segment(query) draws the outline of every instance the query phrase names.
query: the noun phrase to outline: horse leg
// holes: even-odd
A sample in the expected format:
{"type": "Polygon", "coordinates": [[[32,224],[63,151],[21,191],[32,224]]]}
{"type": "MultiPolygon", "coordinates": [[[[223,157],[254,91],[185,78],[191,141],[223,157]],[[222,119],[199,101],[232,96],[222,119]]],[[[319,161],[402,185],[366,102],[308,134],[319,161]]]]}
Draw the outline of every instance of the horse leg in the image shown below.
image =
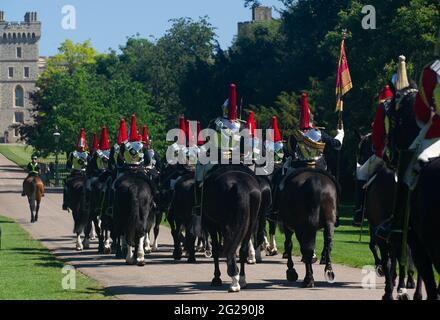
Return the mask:
{"type": "Polygon", "coordinates": [[[154,239],[152,249],[153,253],[154,252],[158,251],[158,237],[160,229],[160,224],[162,220],[163,213],[161,212],[159,213],[158,213],[156,217],[156,221],[153,229],[154,239]]]}
{"type": "Polygon", "coordinates": [[[246,239],[251,237],[249,236],[250,237],[245,237],[245,238],[240,248],[240,263],[239,284],[239,291],[241,287],[241,289],[245,289],[247,286],[245,271],[245,266],[248,259],[248,252],[250,249],[249,247],[252,243],[251,239],[248,240],[246,239]]]}
{"type": "Polygon", "coordinates": [[[124,235],[122,238],[122,246],[127,248],[125,260],[126,260],[126,264],[131,265],[133,265],[135,261],[134,260],[133,247],[126,241],[126,237],[124,235]]]}
{"type": "Polygon", "coordinates": [[[209,240],[209,236],[207,232],[204,232],[204,240],[203,238],[204,243],[204,247],[205,257],[208,258],[212,257],[212,248],[211,244],[209,240]]]}
{"type": "Polygon", "coordinates": [[[416,237],[412,230],[409,233],[408,240],[414,260],[415,267],[417,268],[419,274],[423,280],[427,294],[427,300],[434,300],[438,299],[437,287],[432,266],[432,262],[430,258],[427,253],[425,248],[416,237]]]}
{"type": "Polygon", "coordinates": [[[81,233],[77,233],[76,248],[77,251],[82,251],[84,249],[81,237],[81,233]]]}
{"type": "Polygon", "coordinates": [[[383,297],[382,296],[382,300],[393,300],[393,289],[392,270],[392,266],[390,254],[389,246],[381,240],[378,243],[379,249],[381,254],[382,268],[384,272],[385,280],[385,293],[383,297]]]}
{"type": "Polygon", "coordinates": [[[310,288],[314,287],[314,282],[313,271],[312,266],[314,257],[316,234],[316,229],[307,228],[309,230],[303,230],[297,229],[297,237],[300,244],[302,254],[306,269],[306,274],[302,284],[302,288],[310,288]]]}
{"type": "Polygon", "coordinates": [[[326,280],[330,283],[334,283],[335,275],[332,268],[331,258],[332,244],[332,240],[334,232],[334,227],[335,227],[333,223],[327,223],[324,229],[324,236],[325,258],[325,276],[326,280]]]}
{"type": "Polygon", "coordinates": [[[275,237],[276,229],[276,223],[272,221],[269,221],[269,236],[270,240],[268,254],[270,256],[276,256],[278,253],[278,251],[275,237]]]}
{"type": "Polygon", "coordinates": [[[84,231],[84,238],[83,245],[84,249],[89,249],[90,247],[90,237],[92,226],[93,221],[89,221],[89,222],[86,227],[84,231]]]}
{"type": "Polygon", "coordinates": [[[30,196],[29,198],[28,196],[29,208],[30,206],[31,219],[31,223],[34,223],[35,221],[35,214],[34,216],[35,208],[35,200],[34,196],[30,196]]]}
{"type": "MultiPolygon", "coordinates": [[[[416,289],[414,293],[413,300],[421,300],[423,299],[422,292],[422,286],[423,282],[422,278],[420,274],[418,274],[417,279],[416,289]]],[[[439,288],[440,290],[440,287],[439,288]]]]}
{"type": "Polygon", "coordinates": [[[294,267],[294,263],[292,257],[292,251],[293,247],[292,238],[293,232],[289,230],[286,227],[285,234],[285,244],[284,244],[286,255],[287,253],[287,264],[288,270],[287,268],[286,275],[287,279],[289,282],[293,282],[297,281],[298,277],[298,275],[294,267]]]}
{"type": "Polygon", "coordinates": [[[149,231],[151,230],[148,230],[145,236],[145,238],[144,249],[146,253],[151,253],[152,251],[152,249],[150,239],[150,233],[149,231]]]}
{"type": "Polygon", "coordinates": [[[136,261],[138,266],[144,266],[145,264],[145,260],[144,241],[145,236],[144,238],[144,236],[139,238],[138,243],[135,249],[137,253],[137,256],[136,261]]]}
{"type": "Polygon", "coordinates": [[[171,219],[169,219],[169,223],[171,228],[171,232],[173,237],[174,243],[174,247],[173,256],[174,260],[180,260],[182,256],[182,251],[180,243],[180,224],[176,223],[176,221],[171,219]]]}
{"type": "Polygon", "coordinates": [[[96,231],[98,238],[98,253],[100,254],[104,253],[104,236],[102,228],[102,226],[98,221],[98,217],[94,217],[93,221],[96,227],[96,231]]]}
{"type": "Polygon", "coordinates": [[[375,263],[376,273],[379,277],[383,277],[384,276],[381,259],[380,259],[378,254],[377,245],[375,241],[373,232],[371,226],[370,228],[370,237],[369,248],[373,255],[375,263]]]}
{"type": "Polygon", "coordinates": [[[255,264],[256,262],[256,251],[254,247],[252,239],[250,239],[248,245],[247,243],[248,251],[247,263],[251,264],[255,264]]]}
{"type": "MultiPolygon", "coordinates": [[[[227,272],[228,274],[231,278],[232,282],[229,289],[229,292],[239,292],[240,290],[240,286],[239,282],[240,278],[239,276],[239,272],[236,261],[236,252],[235,250],[232,252],[228,252],[226,257],[227,267],[227,272]]],[[[247,257],[248,245],[244,244],[245,248],[246,249],[245,254],[247,257]]],[[[225,243],[227,243],[227,241],[232,241],[229,239],[225,239],[225,243]]],[[[244,271],[244,266],[243,269],[244,271]]]]}
{"type": "Polygon", "coordinates": [[[110,235],[110,231],[108,230],[104,230],[105,237],[104,246],[104,254],[110,254],[111,252],[110,235]]]}
{"type": "Polygon", "coordinates": [[[123,259],[124,257],[123,251],[122,248],[122,240],[121,242],[122,236],[118,236],[115,238],[114,245],[116,250],[115,251],[115,255],[117,259],[123,259]]]}
{"type": "Polygon", "coordinates": [[[212,241],[212,253],[214,260],[214,277],[211,283],[211,286],[220,286],[222,285],[221,274],[219,266],[219,262],[220,248],[219,239],[216,231],[210,230],[209,234],[210,233],[212,241]]]}
{"type": "Polygon", "coordinates": [[[409,247],[408,248],[407,252],[408,256],[408,268],[407,277],[406,288],[408,289],[412,289],[416,288],[416,283],[414,279],[415,269],[413,260],[411,255],[411,251],[409,247]]]}
{"type": "Polygon", "coordinates": [[[191,223],[187,223],[185,226],[186,231],[185,244],[186,249],[187,247],[188,257],[187,262],[190,263],[194,263],[196,262],[195,253],[195,242],[196,238],[194,234],[191,231],[191,223]]]}

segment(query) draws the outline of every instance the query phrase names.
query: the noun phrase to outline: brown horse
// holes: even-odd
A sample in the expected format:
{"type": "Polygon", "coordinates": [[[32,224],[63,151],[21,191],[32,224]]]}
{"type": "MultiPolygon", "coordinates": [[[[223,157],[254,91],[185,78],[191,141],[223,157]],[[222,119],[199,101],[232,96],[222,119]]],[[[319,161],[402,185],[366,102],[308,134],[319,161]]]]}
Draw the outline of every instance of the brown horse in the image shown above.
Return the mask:
{"type": "Polygon", "coordinates": [[[31,215],[31,223],[34,223],[38,221],[38,216],[41,200],[44,195],[44,184],[39,176],[34,176],[30,175],[23,181],[23,188],[24,192],[28,199],[31,215]]]}

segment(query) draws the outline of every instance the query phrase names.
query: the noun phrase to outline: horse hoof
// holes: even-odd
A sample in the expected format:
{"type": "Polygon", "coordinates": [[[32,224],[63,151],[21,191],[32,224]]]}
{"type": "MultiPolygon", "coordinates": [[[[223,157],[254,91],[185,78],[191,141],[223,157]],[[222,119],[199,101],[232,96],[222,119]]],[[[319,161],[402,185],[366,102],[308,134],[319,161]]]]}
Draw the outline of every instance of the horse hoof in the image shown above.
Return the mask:
{"type": "Polygon", "coordinates": [[[229,290],[227,291],[230,293],[236,293],[240,292],[240,288],[241,289],[239,284],[235,285],[237,286],[230,286],[229,290]]]}
{"type": "Polygon", "coordinates": [[[245,276],[240,276],[239,283],[239,287],[240,285],[241,289],[243,289],[247,288],[247,284],[245,276]]]}
{"type": "Polygon", "coordinates": [[[145,266],[145,261],[143,260],[138,260],[137,262],[137,266],[141,267],[145,266]]]}
{"type": "Polygon", "coordinates": [[[402,301],[406,301],[410,300],[409,295],[406,293],[402,293],[404,294],[399,294],[398,296],[398,300],[402,301]]]}
{"type": "Polygon", "coordinates": [[[249,258],[248,257],[247,262],[249,265],[253,265],[256,264],[256,259],[254,258],[249,258]]]}
{"type": "Polygon", "coordinates": [[[278,255],[278,251],[275,249],[268,249],[266,253],[266,256],[274,256],[278,255]]]}
{"type": "Polygon", "coordinates": [[[326,270],[325,273],[325,278],[327,282],[332,283],[333,283],[335,279],[335,275],[333,271],[330,269],[331,270],[326,270]]]}
{"type": "Polygon", "coordinates": [[[394,300],[392,294],[385,293],[382,298],[382,300],[387,301],[389,301],[394,300]]]}
{"type": "Polygon", "coordinates": [[[384,274],[382,265],[377,265],[376,268],[376,275],[379,277],[384,277],[384,274]]]}
{"type": "Polygon", "coordinates": [[[84,243],[83,246],[84,249],[90,249],[90,244],[88,243],[84,243]]]}
{"type": "Polygon", "coordinates": [[[263,262],[263,259],[262,258],[258,258],[257,260],[256,258],[256,263],[258,264],[263,262]]]}
{"type": "Polygon", "coordinates": [[[211,286],[215,287],[219,287],[222,286],[222,282],[221,278],[214,278],[211,283],[211,286]]]}
{"type": "Polygon", "coordinates": [[[196,261],[195,257],[189,257],[187,261],[187,263],[192,264],[196,263],[196,261]]]}
{"type": "Polygon", "coordinates": [[[315,264],[318,260],[317,256],[314,254],[312,258],[312,264],[315,264]]]}
{"type": "Polygon", "coordinates": [[[36,215],[35,218],[35,222],[39,221],[38,220],[38,215],[36,215]]]}
{"type": "Polygon", "coordinates": [[[126,259],[126,264],[129,265],[134,265],[135,264],[135,260],[133,259],[126,259]]]}
{"type": "Polygon", "coordinates": [[[302,285],[303,288],[313,288],[315,286],[314,281],[314,280],[315,279],[306,277],[303,282],[302,285]]]}
{"type": "Polygon", "coordinates": [[[284,259],[288,259],[288,254],[287,253],[283,253],[282,259],[283,258],[284,259]]]}
{"type": "Polygon", "coordinates": [[[288,281],[291,282],[296,282],[298,279],[298,275],[295,269],[290,269],[286,271],[286,276],[288,281]]]}
{"type": "Polygon", "coordinates": [[[105,247],[103,251],[103,255],[104,254],[106,255],[111,254],[111,248],[109,247],[105,247]]]}
{"type": "Polygon", "coordinates": [[[76,249],[76,251],[80,252],[83,251],[83,247],[79,246],[77,246],[76,249]]]}
{"type": "Polygon", "coordinates": [[[204,254],[206,258],[211,258],[212,256],[212,251],[210,250],[205,250],[205,253],[204,254]]]}
{"type": "Polygon", "coordinates": [[[423,299],[422,295],[418,293],[416,294],[414,294],[413,300],[420,301],[423,299]]]}

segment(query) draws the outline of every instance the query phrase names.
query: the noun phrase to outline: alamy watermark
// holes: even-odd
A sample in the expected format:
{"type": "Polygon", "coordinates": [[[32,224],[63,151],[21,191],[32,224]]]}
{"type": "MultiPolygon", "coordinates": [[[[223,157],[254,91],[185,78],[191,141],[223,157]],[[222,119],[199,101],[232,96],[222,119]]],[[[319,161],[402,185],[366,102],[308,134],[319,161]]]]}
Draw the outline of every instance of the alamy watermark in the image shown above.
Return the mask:
{"type": "Polygon", "coordinates": [[[76,271],[74,267],[70,265],[66,265],[62,268],[61,273],[66,275],[62,278],[61,285],[64,290],[75,290],[76,288],[76,271]]]}
{"type": "Polygon", "coordinates": [[[61,12],[63,16],[61,23],[61,27],[65,30],[76,30],[76,8],[72,5],[64,5],[62,8],[61,12]]]}
{"type": "MultiPolygon", "coordinates": [[[[264,153],[262,152],[263,148],[263,130],[259,129],[255,130],[255,135],[251,136],[249,129],[244,129],[240,131],[226,129],[222,130],[220,134],[215,130],[211,129],[205,129],[200,132],[198,136],[194,135],[190,140],[187,146],[185,132],[179,129],[173,129],[167,132],[166,140],[174,143],[167,148],[166,155],[167,162],[172,165],[177,164],[203,165],[212,164],[235,164],[256,165],[255,172],[258,175],[264,175],[271,174],[274,169],[274,165],[275,153],[273,139],[273,129],[266,129],[266,139],[264,142],[264,153]],[[208,141],[201,146],[197,146],[197,141],[208,141]],[[184,135],[185,142],[180,141],[184,135]]],[[[197,132],[197,122],[190,122],[191,132],[197,132]]]]}
{"type": "Polygon", "coordinates": [[[375,30],[376,28],[376,10],[374,6],[372,5],[365,5],[362,9],[362,13],[366,15],[362,18],[362,28],[366,30],[370,29],[375,30]]]}

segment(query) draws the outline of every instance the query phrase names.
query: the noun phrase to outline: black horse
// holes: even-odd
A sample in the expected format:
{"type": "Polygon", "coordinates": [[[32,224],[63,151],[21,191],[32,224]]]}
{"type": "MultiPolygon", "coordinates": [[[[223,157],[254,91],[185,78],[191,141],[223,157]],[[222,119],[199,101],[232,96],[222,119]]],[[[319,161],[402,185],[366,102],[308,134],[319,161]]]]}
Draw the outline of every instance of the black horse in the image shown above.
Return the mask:
{"type": "MultiPolygon", "coordinates": [[[[422,166],[417,186],[411,193],[410,206],[410,214],[408,236],[408,244],[410,245],[416,267],[424,282],[428,297],[428,299],[439,299],[440,293],[434,275],[433,267],[440,273],[440,249],[438,245],[440,242],[440,234],[438,231],[440,227],[440,216],[438,215],[439,199],[437,192],[440,179],[440,158],[436,158],[422,166]]],[[[413,85],[398,92],[396,97],[393,102],[393,112],[392,116],[394,124],[391,129],[392,139],[391,147],[394,153],[402,155],[407,151],[412,143],[419,133],[419,129],[416,122],[413,107],[415,101],[416,93],[413,85]]]]}
{"type": "Polygon", "coordinates": [[[89,212],[87,207],[86,198],[85,183],[86,179],[84,174],[80,173],[67,179],[66,183],[67,187],[67,190],[65,202],[66,206],[72,211],[74,222],[74,233],[77,235],[76,248],[77,251],[81,251],[88,246],[87,242],[83,245],[81,238],[81,235],[84,231],[86,227],[89,223],[89,212]]]}
{"type": "Polygon", "coordinates": [[[212,286],[222,286],[221,273],[219,267],[220,246],[219,239],[221,235],[223,239],[223,253],[226,257],[227,261],[227,271],[232,280],[229,292],[237,292],[246,287],[245,270],[246,261],[248,254],[249,242],[256,223],[261,201],[261,192],[259,183],[254,174],[249,168],[241,165],[224,165],[217,169],[206,177],[204,183],[202,213],[202,222],[207,229],[212,239],[213,256],[215,266],[214,277],[211,283],[212,286]],[[240,276],[236,261],[236,252],[240,246],[240,276]]]}
{"type": "Polygon", "coordinates": [[[110,227],[108,222],[102,223],[103,212],[105,208],[106,199],[105,194],[107,186],[107,180],[111,175],[111,171],[105,170],[97,177],[92,181],[91,186],[91,190],[89,200],[89,222],[85,230],[85,236],[89,237],[92,225],[92,222],[95,226],[98,237],[98,253],[103,254],[101,253],[109,254],[111,250],[110,247],[110,227]],[[100,224],[98,219],[102,222],[100,224]]]}
{"type": "Polygon", "coordinates": [[[288,268],[286,273],[288,281],[296,281],[298,277],[292,258],[292,236],[295,232],[300,245],[301,251],[306,268],[306,275],[303,283],[303,287],[314,287],[314,282],[312,266],[315,249],[316,234],[319,229],[324,228],[324,250],[323,252],[325,268],[325,272],[327,279],[334,280],[334,275],[331,263],[331,258],[332,240],[336,221],[338,204],[338,185],[333,177],[327,172],[323,170],[311,168],[301,168],[296,170],[285,178],[284,185],[279,195],[279,216],[285,235],[285,248],[288,260],[287,264],[288,268]]]}
{"type": "MultiPolygon", "coordinates": [[[[399,299],[404,300],[409,299],[405,289],[415,287],[414,276],[415,272],[410,249],[408,248],[407,256],[408,258],[405,264],[402,263],[401,256],[401,241],[388,242],[380,238],[375,236],[375,229],[390,217],[392,213],[395,198],[394,191],[397,185],[396,180],[395,171],[387,167],[385,163],[374,172],[375,177],[368,185],[365,197],[365,217],[369,220],[370,240],[369,246],[374,258],[376,267],[377,273],[385,276],[385,293],[382,299],[389,300],[393,299],[393,291],[396,275],[396,262],[399,262],[399,280],[397,288],[399,299]],[[405,283],[406,272],[408,276],[407,282],[405,283]],[[377,246],[380,251],[380,259],[377,250],[377,246]]],[[[365,155],[371,155],[372,149],[371,135],[361,136],[358,153],[358,158],[365,159],[365,155]]],[[[418,276],[417,288],[413,299],[421,299],[421,278],[418,276]]]]}
{"type": "Polygon", "coordinates": [[[144,265],[144,241],[147,229],[147,221],[153,208],[153,192],[149,182],[144,173],[134,168],[127,168],[123,174],[118,180],[115,187],[116,187],[114,203],[114,222],[112,238],[117,241],[117,258],[121,253],[121,240],[123,245],[127,244],[126,261],[127,264],[133,264],[137,263],[140,267],[144,265]],[[134,257],[133,250],[133,246],[136,257],[134,257]]]}

